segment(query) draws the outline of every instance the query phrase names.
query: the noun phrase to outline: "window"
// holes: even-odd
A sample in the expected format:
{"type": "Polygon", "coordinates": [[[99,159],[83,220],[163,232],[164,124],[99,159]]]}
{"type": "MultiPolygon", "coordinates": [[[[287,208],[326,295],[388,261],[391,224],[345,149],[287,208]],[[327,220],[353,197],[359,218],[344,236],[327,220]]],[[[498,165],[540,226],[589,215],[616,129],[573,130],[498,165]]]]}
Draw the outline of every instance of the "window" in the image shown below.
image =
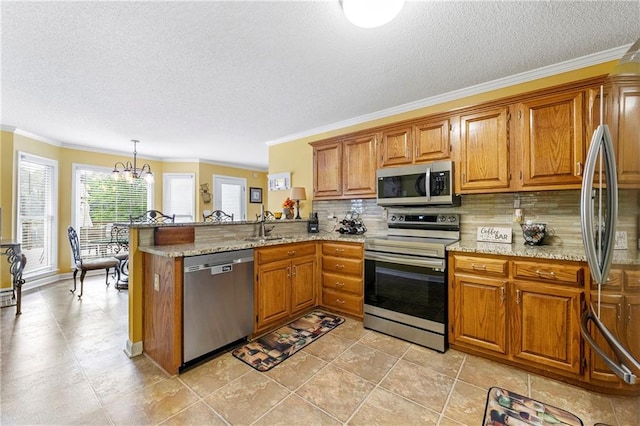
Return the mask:
{"type": "Polygon", "coordinates": [[[28,259],[24,272],[25,277],[31,277],[53,271],[57,268],[57,223],[56,219],[57,205],[57,170],[58,166],[56,161],[20,152],[18,152],[18,166],[17,195],[18,199],[17,214],[17,238],[21,245],[21,249],[28,259]]]}
{"type": "Polygon", "coordinates": [[[142,214],[153,206],[153,184],[149,184],[143,179],[136,179],[131,183],[124,180],[113,180],[112,175],[112,168],[73,164],[73,212],[72,223],[78,234],[83,258],[101,257],[107,254],[109,249],[110,231],[113,223],[129,223],[131,216],[137,216],[142,214]]]}
{"type": "Polygon", "coordinates": [[[170,215],[175,214],[175,222],[195,222],[195,191],[194,184],[195,178],[194,174],[163,173],[163,205],[162,209],[163,213],[170,215]]]}
{"type": "Polygon", "coordinates": [[[246,179],[233,177],[213,175],[214,189],[214,209],[223,211],[228,214],[233,214],[234,220],[240,221],[246,220],[246,179]]]}

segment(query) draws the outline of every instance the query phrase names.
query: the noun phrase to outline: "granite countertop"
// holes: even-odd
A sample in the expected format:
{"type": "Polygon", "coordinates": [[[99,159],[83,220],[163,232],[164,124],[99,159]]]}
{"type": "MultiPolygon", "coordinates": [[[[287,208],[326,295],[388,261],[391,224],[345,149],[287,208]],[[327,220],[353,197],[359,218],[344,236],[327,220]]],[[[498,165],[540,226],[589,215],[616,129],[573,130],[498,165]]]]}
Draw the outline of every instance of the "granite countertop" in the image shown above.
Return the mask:
{"type": "Polygon", "coordinates": [[[364,243],[365,239],[365,235],[348,235],[329,233],[319,233],[317,234],[303,234],[279,236],[278,234],[269,236],[267,240],[244,239],[238,240],[227,240],[216,242],[198,242],[186,244],[158,246],[139,246],[138,249],[143,252],[166,257],[184,257],[223,252],[255,248],[300,242],[315,241],[328,241],[351,242],[364,243]]]}
{"type": "MultiPolygon", "coordinates": [[[[559,260],[588,262],[583,246],[558,246],[552,245],[530,246],[515,243],[509,244],[479,242],[469,239],[464,239],[448,246],[446,251],[513,256],[559,260]]],[[[633,249],[627,249],[625,250],[615,250],[614,255],[613,264],[640,264],[640,251],[633,249]]]]}

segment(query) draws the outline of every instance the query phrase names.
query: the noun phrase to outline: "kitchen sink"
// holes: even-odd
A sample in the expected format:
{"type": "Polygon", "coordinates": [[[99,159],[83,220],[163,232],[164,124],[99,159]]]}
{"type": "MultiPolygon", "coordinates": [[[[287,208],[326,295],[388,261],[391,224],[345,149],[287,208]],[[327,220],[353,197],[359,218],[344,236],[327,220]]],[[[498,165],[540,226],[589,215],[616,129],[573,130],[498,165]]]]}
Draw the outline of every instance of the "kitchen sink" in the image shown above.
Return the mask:
{"type": "Polygon", "coordinates": [[[246,241],[253,241],[257,242],[262,241],[273,241],[282,240],[286,238],[287,237],[279,236],[268,236],[264,237],[247,237],[243,239],[246,241]]]}

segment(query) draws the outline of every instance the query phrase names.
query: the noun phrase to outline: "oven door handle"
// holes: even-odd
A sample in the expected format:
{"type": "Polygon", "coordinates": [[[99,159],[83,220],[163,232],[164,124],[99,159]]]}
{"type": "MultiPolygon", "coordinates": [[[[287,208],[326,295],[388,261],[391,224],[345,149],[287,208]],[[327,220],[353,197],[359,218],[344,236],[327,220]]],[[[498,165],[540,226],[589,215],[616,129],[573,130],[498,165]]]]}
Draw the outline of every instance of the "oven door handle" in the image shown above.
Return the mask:
{"type": "Polygon", "coordinates": [[[444,270],[445,266],[445,259],[435,259],[419,258],[408,256],[392,255],[376,252],[369,252],[365,251],[365,260],[381,261],[384,262],[397,264],[431,268],[444,270]]]}

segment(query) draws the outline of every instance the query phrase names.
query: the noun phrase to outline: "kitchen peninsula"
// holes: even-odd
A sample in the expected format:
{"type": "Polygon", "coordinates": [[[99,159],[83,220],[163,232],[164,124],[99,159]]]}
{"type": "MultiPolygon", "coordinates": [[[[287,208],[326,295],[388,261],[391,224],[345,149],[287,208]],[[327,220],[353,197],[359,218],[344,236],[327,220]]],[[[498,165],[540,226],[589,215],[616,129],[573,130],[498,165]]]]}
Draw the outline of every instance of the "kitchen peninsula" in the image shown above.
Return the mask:
{"type": "MultiPolygon", "coordinates": [[[[362,280],[355,289],[340,291],[322,290],[323,282],[319,279],[322,254],[334,249],[333,258],[338,258],[345,252],[345,263],[350,262],[362,275],[364,238],[360,236],[350,236],[329,232],[308,234],[306,230],[307,222],[299,220],[281,220],[268,222],[269,227],[274,226],[270,235],[262,239],[257,237],[260,227],[260,222],[193,223],[148,225],[148,224],[132,225],[130,232],[129,336],[125,351],[130,357],[144,352],[171,374],[176,374],[182,365],[182,298],[184,259],[193,256],[247,249],[255,249],[255,275],[261,277],[260,288],[256,287],[256,321],[254,332],[263,332],[285,322],[294,315],[298,315],[319,305],[358,318],[362,318],[362,280]],[[283,283],[280,279],[269,282],[268,274],[263,276],[263,268],[277,269],[284,262],[295,262],[296,259],[307,260],[308,268],[304,282],[310,282],[299,303],[282,307],[282,301],[296,300],[290,293],[295,283],[283,283]],[[181,229],[193,229],[194,241],[189,243],[169,245],[156,245],[153,237],[159,230],[179,233],[181,229]],[[271,300],[258,309],[258,300],[263,287],[278,294],[282,298],[271,300]],[[355,254],[356,260],[346,258],[355,254]]],[[[303,271],[302,267],[296,264],[297,270],[303,271]]]]}

